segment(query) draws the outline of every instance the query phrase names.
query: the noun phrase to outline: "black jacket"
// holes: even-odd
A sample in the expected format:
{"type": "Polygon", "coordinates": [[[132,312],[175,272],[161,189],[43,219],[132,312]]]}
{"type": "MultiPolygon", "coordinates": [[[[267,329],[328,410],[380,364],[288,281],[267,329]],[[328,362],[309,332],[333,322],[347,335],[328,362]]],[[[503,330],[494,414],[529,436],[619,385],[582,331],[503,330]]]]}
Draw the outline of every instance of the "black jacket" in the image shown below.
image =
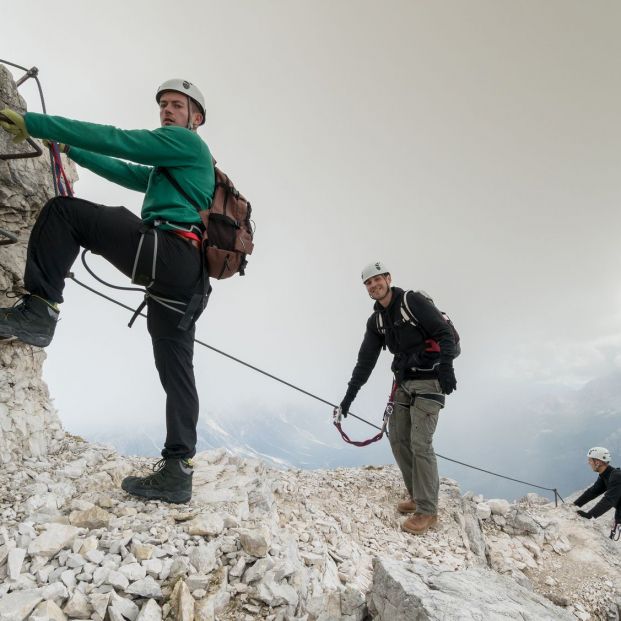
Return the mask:
{"type": "Polygon", "coordinates": [[[390,352],[394,354],[392,369],[399,382],[405,379],[437,379],[437,368],[440,363],[451,363],[456,353],[453,331],[440,312],[430,300],[419,292],[408,291],[407,303],[418,321],[418,327],[404,320],[401,313],[401,302],[405,291],[396,287],[392,287],[393,297],[387,309],[377,302],[374,306],[374,312],[367,321],[365,334],[345,397],[341,403],[342,411],[347,412],[361,387],[365,384],[372,372],[383,347],[387,347],[390,352]],[[433,339],[439,346],[440,352],[428,352],[427,339],[433,339]],[[377,313],[382,314],[382,324],[385,330],[383,335],[378,328],[377,313]]]}
{"type": "Polygon", "coordinates": [[[616,508],[615,517],[615,522],[621,522],[621,469],[613,467],[609,465],[599,476],[593,486],[589,488],[578,498],[573,503],[580,507],[604,493],[604,496],[596,505],[587,512],[588,517],[598,518],[612,508],[616,508]]]}

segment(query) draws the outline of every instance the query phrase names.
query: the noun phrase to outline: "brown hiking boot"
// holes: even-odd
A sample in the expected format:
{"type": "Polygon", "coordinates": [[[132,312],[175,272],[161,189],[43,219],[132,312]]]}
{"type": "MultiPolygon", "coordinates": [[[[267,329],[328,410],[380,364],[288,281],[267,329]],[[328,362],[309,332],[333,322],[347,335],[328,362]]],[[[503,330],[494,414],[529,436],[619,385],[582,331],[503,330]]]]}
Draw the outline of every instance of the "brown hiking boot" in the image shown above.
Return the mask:
{"type": "Polygon", "coordinates": [[[397,508],[398,512],[402,514],[407,514],[416,512],[416,503],[411,497],[405,500],[398,503],[397,508]]]}
{"type": "Polygon", "coordinates": [[[402,530],[417,535],[422,535],[430,528],[436,525],[438,521],[437,515],[419,514],[414,514],[402,523],[402,530]]]}

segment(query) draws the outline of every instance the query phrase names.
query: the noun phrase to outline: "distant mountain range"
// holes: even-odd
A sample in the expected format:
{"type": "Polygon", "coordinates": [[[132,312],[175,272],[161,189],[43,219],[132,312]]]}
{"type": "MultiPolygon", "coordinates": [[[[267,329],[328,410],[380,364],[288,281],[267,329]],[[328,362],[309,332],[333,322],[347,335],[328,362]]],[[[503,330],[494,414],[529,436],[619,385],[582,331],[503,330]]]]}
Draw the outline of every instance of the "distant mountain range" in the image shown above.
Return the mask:
{"type": "MultiPolygon", "coordinates": [[[[578,391],[552,386],[537,397],[527,396],[529,387],[521,387],[497,402],[489,402],[476,414],[477,426],[472,423],[475,414],[452,418],[437,433],[436,450],[442,455],[531,483],[558,489],[562,496],[591,484],[595,477],[586,464],[586,450],[593,445],[607,446],[613,455],[613,463],[621,466],[621,372],[591,381],[578,391]]],[[[223,447],[241,456],[260,458],[277,467],[330,468],[392,463],[393,459],[387,439],[365,448],[351,447],[343,442],[329,420],[310,410],[292,410],[279,412],[257,411],[238,416],[222,416],[202,412],[198,429],[198,451],[223,447]]],[[[485,495],[515,498],[532,491],[551,497],[549,492],[505,480],[440,459],[440,475],[456,479],[463,491],[469,489],[485,495]]],[[[163,422],[159,425],[127,435],[127,429],[71,430],[92,441],[110,444],[123,454],[159,455],[164,436],[163,422]]],[[[349,419],[343,422],[347,432],[358,440],[376,434],[375,429],[349,419]]]]}

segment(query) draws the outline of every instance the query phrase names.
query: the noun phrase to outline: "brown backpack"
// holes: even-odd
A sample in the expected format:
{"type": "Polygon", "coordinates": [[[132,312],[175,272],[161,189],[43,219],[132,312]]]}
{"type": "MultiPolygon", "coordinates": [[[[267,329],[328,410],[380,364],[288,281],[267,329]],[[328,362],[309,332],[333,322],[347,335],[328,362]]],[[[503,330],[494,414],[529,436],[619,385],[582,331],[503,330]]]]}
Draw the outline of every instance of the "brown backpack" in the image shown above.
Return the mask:
{"type": "Polygon", "coordinates": [[[182,195],[198,210],[203,224],[202,246],[206,256],[206,262],[209,276],[218,279],[225,279],[237,273],[244,276],[248,255],[252,253],[254,246],[253,242],[254,228],[251,219],[251,205],[237,190],[227,175],[216,166],[214,159],[215,177],[215,186],[213,199],[209,209],[202,208],[187,194],[166,168],[160,167],[159,169],[177,190],[182,195]]]}

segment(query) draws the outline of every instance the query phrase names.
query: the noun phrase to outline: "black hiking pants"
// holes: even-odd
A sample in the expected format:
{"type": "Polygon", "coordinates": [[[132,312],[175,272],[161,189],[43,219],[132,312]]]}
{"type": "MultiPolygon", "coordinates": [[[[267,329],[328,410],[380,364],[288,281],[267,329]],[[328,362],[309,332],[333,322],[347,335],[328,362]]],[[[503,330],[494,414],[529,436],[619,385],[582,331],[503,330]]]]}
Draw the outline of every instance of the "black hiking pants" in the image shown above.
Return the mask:
{"type": "MultiPolygon", "coordinates": [[[[62,302],[65,278],[82,247],[105,258],[124,274],[131,278],[138,248],[145,226],[141,219],[123,207],[107,207],[76,198],[56,197],[47,202],[38,217],[30,236],[24,280],[27,291],[56,303],[62,302]]],[[[166,397],[166,439],[162,455],[166,457],[190,458],[195,455],[196,435],[199,407],[193,367],[194,325],[185,331],[177,328],[182,315],[149,298],[147,302],[147,325],[152,341],[155,363],[166,397]]],[[[192,243],[172,232],[157,231],[157,254],[154,283],[148,290],[155,295],[188,303],[201,286],[201,263],[200,252],[192,243]]]]}

